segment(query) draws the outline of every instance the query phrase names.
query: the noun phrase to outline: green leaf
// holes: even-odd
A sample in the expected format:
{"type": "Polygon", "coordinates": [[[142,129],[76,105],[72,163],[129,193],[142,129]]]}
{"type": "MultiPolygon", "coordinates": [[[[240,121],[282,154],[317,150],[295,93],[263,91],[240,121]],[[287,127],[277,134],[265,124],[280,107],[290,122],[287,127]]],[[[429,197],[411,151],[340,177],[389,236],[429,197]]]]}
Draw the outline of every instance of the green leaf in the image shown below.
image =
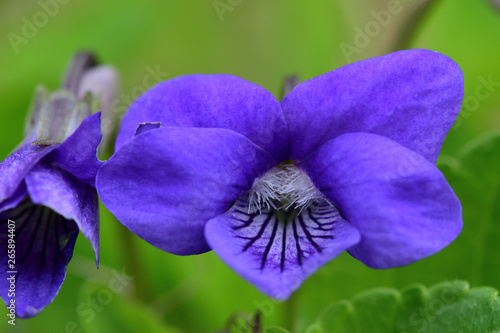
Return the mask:
{"type": "Polygon", "coordinates": [[[489,285],[500,289],[500,257],[497,253],[500,253],[500,230],[498,222],[500,221],[500,132],[493,132],[482,136],[465,146],[459,159],[456,163],[450,162],[440,167],[461,201],[463,209],[464,228],[456,243],[455,250],[457,259],[461,258],[459,262],[455,263],[456,273],[460,274],[460,278],[466,279],[475,285],[489,285]]]}
{"type": "Polygon", "coordinates": [[[171,333],[177,333],[180,331],[167,327],[158,316],[145,305],[131,300],[121,294],[121,291],[115,291],[110,287],[106,287],[93,283],[89,282],[83,285],[80,295],[80,302],[77,311],[83,331],[87,333],[100,332],[106,332],[110,333],[115,332],[125,333],[146,332],[171,333]]]}
{"type": "Polygon", "coordinates": [[[500,300],[497,296],[497,290],[487,287],[469,289],[469,283],[462,281],[454,281],[437,284],[428,289],[419,284],[409,286],[400,291],[389,288],[378,288],[360,294],[351,301],[339,301],[328,306],[319,316],[316,321],[307,328],[306,333],[321,333],[325,332],[348,333],[360,333],[369,332],[373,333],[402,332],[408,333],[477,332],[493,332],[500,329],[500,300]]]}

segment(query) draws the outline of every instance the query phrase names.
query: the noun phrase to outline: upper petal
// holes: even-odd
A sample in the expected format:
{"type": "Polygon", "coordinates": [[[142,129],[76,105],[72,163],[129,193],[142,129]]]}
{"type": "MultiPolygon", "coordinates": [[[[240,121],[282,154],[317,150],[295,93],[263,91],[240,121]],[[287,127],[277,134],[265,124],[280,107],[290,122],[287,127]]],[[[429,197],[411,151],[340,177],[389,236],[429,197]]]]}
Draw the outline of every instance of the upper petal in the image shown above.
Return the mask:
{"type": "Polygon", "coordinates": [[[46,155],[58,147],[55,145],[51,145],[51,146],[26,144],[17,149],[4,160],[0,164],[0,202],[1,202],[11,196],[18,188],[26,175],[36,163],[37,163],[46,155]]]}
{"type": "Polygon", "coordinates": [[[124,116],[116,142],[116,150],[132,138],[140,123],[151,122],[160,122],[162,127],[201,127],[230,129],[245,136],[258,146],[267,151],[278,162],[288,158],[288,137],[286,123],[279,103],[271,93],[259,86],[234,76],[228,75],[187,75],[163,82],[150,89],[135,101],[124,116]]]}
{"type": "Polygon", "coordinates": [[[25,180],[29,196],[34,204],[43,205],[51,209],[66,219],[75,221],[79,228],[85,236],[90,241],[95,253],[96,263],[98,263],[99,253],[99,219],[97,194],[95,188],[87,184],[80,181],[68,172],[48,164],[47,161],[42,161],[32,168],[25,180]]]}
{"type": "Polygon", "coordinates": [[[391,140],[377,135],[364,133],[353,133],[343,135],[324,144],[299,165],[309,175],[316,186],[333,202],[337,205],[343,214],[361,233],[361,242],[349,250],[352,255],[369,266],[376,268],[386,268],[405,265],[433,254],[445,247],[459,235],[462,225],[461,206],[459,201],[441,173],[435,166],[421,156],[391,140]]]}
{"type": "Polygon", "coordinates": [[[47,155],[50,161],[56,165],[68,171],[81,180],[93,185],[98,168],[103,164],[96,158],[96,151],[101,139],[100,124],[100,114],[95,114],[86,118],[73,134],[66,139],[62,144],[54,144],[48,145],[28,143],[17,149],[4,160],[0,164],[0,202],[11,196],[34,165],[47,155]]]}
{"type": "Polygon", "coordinates": [[[343,134],[351,132],[367,132],[385,136],[418,153],[434,163],[437,158],[446,134],[452,125],[459,111],[463,95],[463,78],[460,68],[449,58],[436,52],[427,50],[407,50],[350,64],[300,84],[282,101],[282,108],[289,126],[291,158],[301,160],[327,141],[343,134]]]}
{"type": "Polygon", "coordinates": [[[201,253],[209,250],[203,232],[205,223],[210,219],[224,212],[238,196],[249,190],[255,179],[277,164],[269,154],[238,133],[224,129],[163,127],[141,133],[120,148],[99,171],[96,182],[99,195],[106,207],[130,230],[153,245],[165,251],[181,255],[201,253]]]}
{"type": "Polygon", "coordinates": [[[73,134],[71,135],[63,142],[47,157],[55,165],[69,172],[79,179],[95,187],[95,177],[99,168],[102,166],[103,162],[99,161],[97,157],[97,149],[102,137],[100,126],[100,118],[101,114],[97,113],[86,118],[83,121],[73,134]]]}

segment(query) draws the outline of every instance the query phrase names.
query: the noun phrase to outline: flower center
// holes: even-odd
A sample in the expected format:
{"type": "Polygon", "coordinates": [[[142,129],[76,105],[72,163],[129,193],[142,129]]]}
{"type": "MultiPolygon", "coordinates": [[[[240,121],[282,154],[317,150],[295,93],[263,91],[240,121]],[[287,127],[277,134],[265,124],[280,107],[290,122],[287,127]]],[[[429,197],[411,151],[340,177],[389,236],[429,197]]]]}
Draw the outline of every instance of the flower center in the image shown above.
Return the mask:
{"type": "Polygon", "coordinates": [[[325,197],[315,186],[307,174],[291,163],[278,165],[259,178],[255,180],[249,194],[248,212],[250,213],[267,209],[282,210],[287,211],[290,209],[296,210],[300,213],[304,209],[310,206],[312,203],[329,202],[325,197]]]}

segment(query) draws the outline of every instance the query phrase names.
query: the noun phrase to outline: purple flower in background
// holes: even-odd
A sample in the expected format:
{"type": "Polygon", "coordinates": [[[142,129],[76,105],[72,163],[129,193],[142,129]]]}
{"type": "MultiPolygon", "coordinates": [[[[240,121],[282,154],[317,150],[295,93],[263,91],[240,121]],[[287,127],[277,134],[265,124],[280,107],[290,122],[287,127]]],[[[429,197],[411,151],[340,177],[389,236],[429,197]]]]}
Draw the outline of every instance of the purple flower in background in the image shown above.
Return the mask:
{"type": "Polygon", "coordinates": [[[95,187],[95,176],[102,163],[96,158],[96,151],[101,140],[100,115],[91,113],[92,96],[86,93],[87,87],[110,71],[109,67],[94,67],[94,60],[87,54],[80,54],[75,57],[62,90],[49,94],[43,89],[37,90],[25,133],[25,138],[16,150],[0,163],[0,220],[2,224],[0,235],[2,278],[0,284],[0,294],[9,309],[15,308],[15,316],[27,319],[36,315],[55,298],[63,282],[79,230],[89,239],[95,252],[96,265],[98,261],[99,235],[98,202],[95,187]],[[91,68],[93,74],[84,76],[91,68]],[[14,281],[15,291],[10,287],[14,281]]]}
{"type": "Polygon", "coordinates": [[[146,241],[163,250],[178,255],[198,254],[212,249],[230,266],[264,293],[278,299],[285,299],[313,272],[345,250],[370,267],[387,268],[406,265],[436,253],[456,238],[462,227],[460,202],[435,164],[442,143],[460,108],[463,92],[463,79],[459,67],[446,56],[427,50],[408,50],[351,64],[300,84],[279,103],[269,92],[256,85],[230,75],[191,75],[163,82],[141,96],[129,109],[123,120],[116,144],[116,152],[98,172],[96,183],[101,200],[123,224],[146,241]]]}

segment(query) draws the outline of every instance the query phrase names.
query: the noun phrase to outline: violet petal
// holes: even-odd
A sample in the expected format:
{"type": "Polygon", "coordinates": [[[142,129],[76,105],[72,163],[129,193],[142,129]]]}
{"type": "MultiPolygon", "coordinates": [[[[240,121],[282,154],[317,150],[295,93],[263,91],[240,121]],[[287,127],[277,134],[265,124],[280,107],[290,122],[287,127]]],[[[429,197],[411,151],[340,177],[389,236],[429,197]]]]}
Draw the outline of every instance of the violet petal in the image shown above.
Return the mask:
{"type": "Polygon", "coordinates": [[[424,258],[441,250],[457,237],[462,228],[461,205],[442,173],[431,163],[423,157],[392,140],[374,134],[362,133],[351,133],[343,135],[324,144],[299,165],[310,177],[319,190],[339,208],[343,214],[361,233],[361,242],[348,251],[356,258],[373,268],[388,268],[405,265],[424,258]]]}
{"type": "Polygon", "coordinates": [[[0,202],[1,202],[9,197],[16,191],[26,175],[36,163],[37,163],[46,155],[58,147],[55,145],[48,146],[40,145],[33,145],[29,144],[24,145],[17,149],[4,160],[0,163],[0,202]]]}
{"type": "Polygon", "coordinates": [[[280,162],[288,157],[288,131],[280,105],[274,96],[266,90],[259,86],[234,76],[233,75],[189,75],[162,82],[146,92],[133,103],[123,118],[118,136],[116,140],[116,151],[125,143],[132,139],[139,124],[147,122],[160,122],[163,127],[192,127],[223,128],[232,130],[245,136],[251,141],[271,154],[276,161],[280,162]]]}
{"type": "Polygon", "coordinates": [[[0,232],[1,262],[2,276],[0,283],[0,291],[3,301],[8,305],[11,299],[15,299],[16,311],[16,316],[23,318],[33,317],[50,304],[57,294],[64,280],[66,273],[66,267],[72,256],[74,246],[78,233],[78,227],[74,222],[66,219],[49,208],[39,205],[35,205],[27,198],[15,208],[0,213],[1,228],[0,232]],[[9,261],[8,246],[11,233],[8,232],[8,219],[15,221],[14,235],[15,245],[15,261],[9,261]],[[15,297],[9,297],[10,282],[9,277],[15,277],[15,297]],[[18,273],[8,273],[14,270],[18,273]]]}
{"type": "Polygon", "coordinates": [[[120,148],[99,171],[96,179],[97,189],[102,202],[127,228],[151,244],[167,252],[183,255],[201,253],[210,250],[204,238],[204,226],[207,221],[227,210],[236,198],[250,189],[255,179],[277,164],[269,154],[242,135],[226,129],[163,127],[139,134],[120,148]]]}
{"type": "Polygon", "coordinates": [[[300,84],[281,103],[289,126],[291,145],[291,158],[301,160],[327,141],[346,133],[363,132],[378,134],[389,138],[427,158],[430,162],[435,163],[445,137],[459,112],[463,95],[463,78],[460,68],[449,58],[436,52],[427,50],[406,50],[350,64],[300,84]]]}
{"type": "Polygon", "coordinates": [[[102,137],[100,126],[100,112],[85,118],[72,135],[71,135],[54,150],[47,158],[56,166],[69,172],[80,180],[95,187],[95,177],[99,168],[102,166],[103,162],[99,161],[97,157],[97,149],[102,137]]]}
{"type": "Polygon", "coordinates": [[[26,177],[26,184],[30,198],[34,204],[43,205],[50,208],[66,219],[75,221],[79,228],[87,239],[90,241],[95,253],[96,263],[98,265],[99,251],[99,219],[97,194],[95,188],[85,183],[81,182],[68,172],[50,165],[44,160],[35,166],[26,177]]]}

